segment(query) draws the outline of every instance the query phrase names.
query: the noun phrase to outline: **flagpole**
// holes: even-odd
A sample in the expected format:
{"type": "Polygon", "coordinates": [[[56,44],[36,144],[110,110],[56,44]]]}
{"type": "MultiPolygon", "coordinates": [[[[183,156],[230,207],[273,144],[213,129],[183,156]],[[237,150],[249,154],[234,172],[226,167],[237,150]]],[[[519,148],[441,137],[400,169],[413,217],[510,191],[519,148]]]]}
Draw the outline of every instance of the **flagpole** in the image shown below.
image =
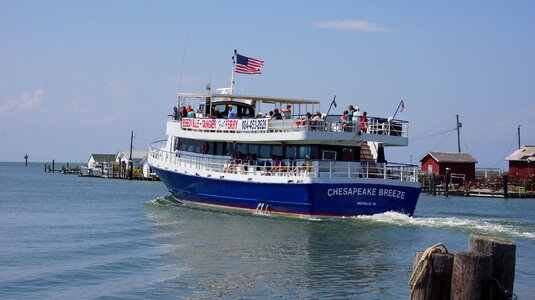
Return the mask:
{"type": "Polygon", "coordinates": [[[234,93],[233,92],[234,86],[234,76],[235,70],[236,58],[237,50],[234,50],[234,54],[232,58],[232,66],[231,77],[230,94],[234,93]]]}
{"type": "Polygon", "coordinates": [[[395,113],[392,118],[393,119],[395,119],[395,115],[396,116],[398,112],[402,102],[403,102],[403,98],[398,105],[398,106],[395,113]]]}
{"type": "Polygon", "coordinates": [[[336,96],[337,95],[335,95],[332,102],[331,103],[326,115],[326,119],[327,117],[328,116],[332,106],[335,102],[336,96]]]}

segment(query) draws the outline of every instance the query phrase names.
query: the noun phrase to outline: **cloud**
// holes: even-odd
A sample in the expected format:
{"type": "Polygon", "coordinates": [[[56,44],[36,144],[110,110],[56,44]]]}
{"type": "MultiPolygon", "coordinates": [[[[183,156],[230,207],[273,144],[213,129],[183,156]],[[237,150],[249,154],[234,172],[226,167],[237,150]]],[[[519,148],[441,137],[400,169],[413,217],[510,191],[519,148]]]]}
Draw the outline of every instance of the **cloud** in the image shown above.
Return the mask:
{"type": "Polygon", "coordinates": [[[34,107],[38,106],[42,103],[43,99],[43,93],[44,93],[42,89],[37,89],[33,93],[26,92],[22,94],[20,99],[16,100],[11,99],[7,100],[4,104],[0,105],[0,113],[8,112],[13,110],[24,111],[34,107]]]}
{"type": "Polygon", "coordinates": [[[366,20],[335,20],[333,21],[326,21],[314,22],[312,26],[319,28],[335,29],[348,30],[362,31],[367,32],[389,32],[389,29],[370,22],[366,20]]]}

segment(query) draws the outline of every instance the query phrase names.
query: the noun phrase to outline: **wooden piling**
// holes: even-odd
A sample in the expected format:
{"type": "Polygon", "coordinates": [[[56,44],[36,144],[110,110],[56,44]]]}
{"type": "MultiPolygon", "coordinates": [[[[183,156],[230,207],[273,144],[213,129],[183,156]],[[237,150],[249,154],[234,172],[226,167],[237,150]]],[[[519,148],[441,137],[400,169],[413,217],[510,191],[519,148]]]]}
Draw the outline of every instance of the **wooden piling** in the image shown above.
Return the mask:
{"type": "MultiPolygon", "coordinates": [[[[411,300],[432,300],[430,299],[446,300],[450,300],[451,280],[454,256],[450,253],[433,253],[428,263],[428,268],[422,276],[422,280],[414,288],[411,300]]],[[[414,260],[413,269],[416,267],[424,251],[418,251],[415,256],[414,260]]]]}
{"type": "Polygon", "coordinates": [[[56,172],[55,171],[55,160],[52,160],[52,173],[56,172]]]}
{"type": "Polygon", "coordinates": [[[492,255],[487,253],[473,252],[456,252],[454,256],[452,277],[451,286],[451,300],[472,300],[489,299],[491,292],[491,286],[490,281],[492,278],[493,263],[492,255]]]}
{"type": "MultiPolygon", "coordinates": [[[[480,234],[470,234],[469,241],[468,251],[474,251],[492,255],[493,267],[492,275],[508,292],[512,293],[513,291],[516,257],[516,243],[510,240],[504,238],[480,234]]],[[[492,300],[499,299],[501,300],[510,299],[509,295],[506,295],[503,290],[499,288],[496,284],[493,284],[492,289],[492,300]]]]}
{"type": "Polygon", "coordinates": [[[504,198],[508,198],[508,179],[507,175],[504,175],[502,176],[503,180],[503,194],[504,198]]]}

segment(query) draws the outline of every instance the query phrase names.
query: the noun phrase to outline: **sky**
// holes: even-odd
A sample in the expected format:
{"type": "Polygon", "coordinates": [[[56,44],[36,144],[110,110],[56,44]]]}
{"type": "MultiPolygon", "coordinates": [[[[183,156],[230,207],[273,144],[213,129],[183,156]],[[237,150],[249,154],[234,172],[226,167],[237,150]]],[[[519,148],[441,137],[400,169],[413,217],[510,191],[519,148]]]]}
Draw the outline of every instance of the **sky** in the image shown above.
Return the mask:
{"type": "Polygon", "coordinates": [[[131,131],[135,132],[134,149],[148,149],[150,143],[165,138],[166,119],[176,101],[176,92],[202,92],[209,81],[213,88],[229,87],[232,51],[266,61],[261,75],[236,75],[235,91],[239,93],[320,100],[325,111],[335,94],[339,106],[330,113],[340,113],[350,104],[358,106],[370,116],[392,117],[402,98],[406,108],[395,117],[409,121],[409,147],[389,147],[386,152],[388,161],[415,164],[429,151],[457,152],[456,114],[461,122],[461,151],[471,153],[478,161],[477,168],[508,168],[504,158],[518,148],[517,128],[520,124],[522,145],[535,145],[535,1],[162,1],[0,1],[0,161],[22,161],[26,152],[32,162],[85,162],[92,153],[110,153],[129,148],[131,131]]]}

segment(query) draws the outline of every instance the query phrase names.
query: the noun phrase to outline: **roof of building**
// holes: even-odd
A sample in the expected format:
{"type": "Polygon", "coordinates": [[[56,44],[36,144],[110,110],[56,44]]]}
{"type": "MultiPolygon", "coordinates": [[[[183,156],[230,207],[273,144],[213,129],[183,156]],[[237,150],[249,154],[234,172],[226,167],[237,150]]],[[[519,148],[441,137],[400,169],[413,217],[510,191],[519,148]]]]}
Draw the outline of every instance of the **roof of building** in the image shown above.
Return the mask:
{"type": "Polygon", "coordinates": [[[89,157],[91,158],[92,157],[95,162],[114,162],[116,157],[116,154],[93,154],[89,157]]]}
{"type": "Polygon", "coordinates": [[[421,161],[428,155],[429,155],[436,161],[440,163],[477,163],[477,160],[468,153],[446,152],[429,152],[421,158],[420,161],[421,161]]]}
{"type": "Polygon", "coordinates": [[[514,152],[509,156],[504,160],[513,161],[535,161],[535,146],[524,146],[514,152]]]}
{"type": "MultiPolygon", "coordinates": [[[[148,150],[132,150],[132,160],[143,160],[148,154],[148,150]]],[[[118,150],[117,155],[118,156],[120,156],[122,154],[126,157],[128,158],[130,154],[130,151],[128,150],[118,150]]]]}

